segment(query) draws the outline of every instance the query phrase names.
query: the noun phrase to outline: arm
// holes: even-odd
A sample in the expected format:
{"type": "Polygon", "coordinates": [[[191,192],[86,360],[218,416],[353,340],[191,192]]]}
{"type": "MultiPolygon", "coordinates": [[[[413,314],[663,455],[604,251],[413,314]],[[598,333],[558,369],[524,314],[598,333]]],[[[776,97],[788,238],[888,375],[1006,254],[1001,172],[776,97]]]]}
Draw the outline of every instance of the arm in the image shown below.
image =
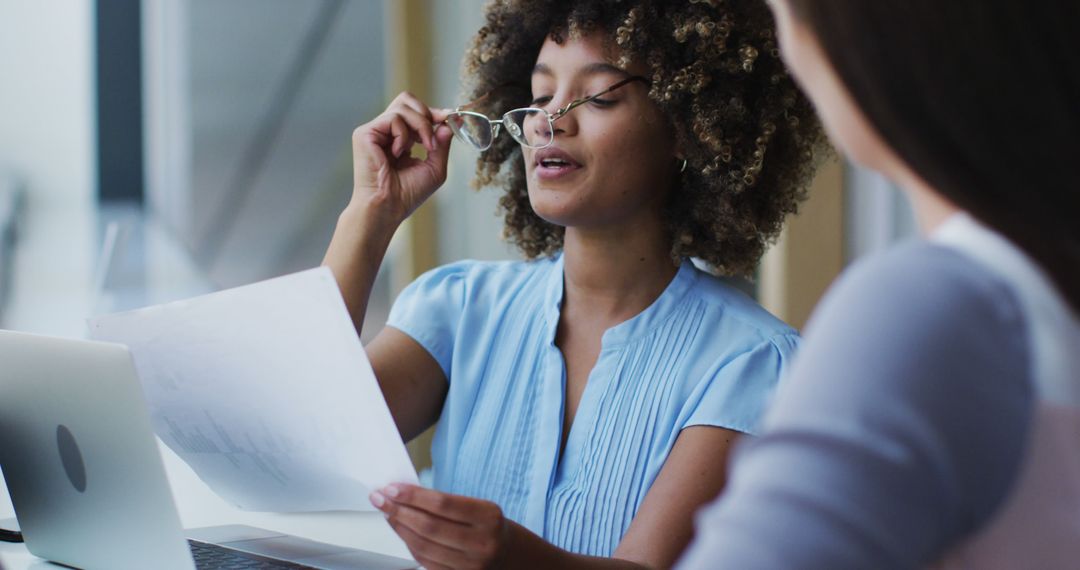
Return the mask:
{"type": "Polygon", "coordinates": [[[394,233],[403,221],[445,182],[451,133],[448,127],[435,129],[432,123],[445,119],[445,112],[430,109],[410,94],[402,92],[391,104],[384,113],[355,130],[352,137],[354,173],[354,186],[350,202],[340,216],[323,262],[334,274],[357,331],[361,331],[367,304],[377,272],[394,233]],[[424,161],[410,156],[410,149],[421,141],[429,153],[424,161]]]}
{"type": "Polygon", "coordinates": [[[420,434],[437,421],[449,387],[442,368],[426,349],[405,333],[388,326],[383,329],[365,348],[382,392],[399,431],[404,441],[409,441],[420,434]]]}
{"type": "Polygon", "coordinates": [[[708,568],[915,568],[934,562],[943,552],[984,525],[1007,494],[1020,464],[1031,414],[1033,392],[1028,378],[1024,324],[1013,298],[988,275],[966,259],[923,246],[861,268],[834,288],[813,319],[790,377],[778,394],[762,435],[738,452],[726,494],[700,516],[698,534],[679,567],[687,569],[708,568]]]}
{"type": "MultiPolygon", "coordinates": [[[[374,281],[393,234],[401,223],[445,181],[451,134],[448,127],[434,125],[445,118],[445,112],[431,109],[408,93],[401,93],[382,114],[353,132],[354,187],[350,202],[340,216],[323,263],[331,268],[359,335],[374,281]],[[424,160],[411,157],[410,150],[415,143],[423,143],[428,153],[424,160]]],[[[387,328],[367,346],[368,355],[399,430],[407,441],[434,422],[446,390],[446,379],[440,367],[423,348],[403,334],[387,328]]]]}
{"type": "Polygon", "coordinates": [[[672,450],[656,480],[650,488],[639,510],[615,552],[614,557],[637,561],[650,568],[670,568],[693,537],[693,515],[703,505],[717,497],[726,485],[729,458],[733,447],[742,434],[728,429],[706,426],[692,426],[681,431],[672,450]]]}
{"type": "Polygon", "coordinates": [[[386,514],[391,525],[407,544],[416,559],[429,569],[506,567],[511,568],[620,569],[669,568],[691,538],[693,513],[700,506],[715,497],[724,486],[727,456],[739,433],[720,428],[695,426],[683,430],[613,557],[603,558],[578,555],[556,547],[525,528],[504,518],[498,506],[487,501],[452,495],[408,485],[392,485],[372,495],[372,502],[386,514]]]}

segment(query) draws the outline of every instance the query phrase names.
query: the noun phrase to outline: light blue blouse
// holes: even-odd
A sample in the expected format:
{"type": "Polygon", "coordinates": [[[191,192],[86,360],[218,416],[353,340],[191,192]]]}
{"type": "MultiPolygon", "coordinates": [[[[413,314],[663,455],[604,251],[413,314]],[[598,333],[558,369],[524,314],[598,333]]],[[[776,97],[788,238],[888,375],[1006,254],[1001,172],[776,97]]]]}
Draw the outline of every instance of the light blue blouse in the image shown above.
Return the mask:
{"type": "Polygon", "coordinates": [[[507,516],[560,547],[582,554],[610,556],[623,536],[683,428],[696,425],[715,426],[751,433],[797,344],[796,332],[741,293],[685,261],[664,293],[642,313],[604,332],[599,358],[587,381],[563,454],[559,456],[565,400],[565,367],[561,352],[554,343],[563,293],[563,263],[561,256],[529,262],[461,262],[431,270],[405,289],[394,304],[388,323],[413,338],[438,361],[450,383],[432,447],[435,489],[495,501],[507,516]]]}

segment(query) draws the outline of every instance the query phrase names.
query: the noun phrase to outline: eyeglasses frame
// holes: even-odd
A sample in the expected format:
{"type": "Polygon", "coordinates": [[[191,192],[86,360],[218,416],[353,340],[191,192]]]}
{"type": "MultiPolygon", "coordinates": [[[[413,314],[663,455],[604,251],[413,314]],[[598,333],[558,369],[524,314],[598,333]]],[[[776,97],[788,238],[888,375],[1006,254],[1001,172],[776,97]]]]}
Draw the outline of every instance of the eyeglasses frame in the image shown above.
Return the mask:
{"type": "MultiPolygon", "coordinates": [[[[478,98],[457,107],[450,114],[468,115],[485,119],[490,124],[492,135],[489,143],[482,148],[467,142],[472,147],[482,152],[491,147],[510,113],[522,111],[538,111],[547,116],[549,125],[552,130],[552,135],[549,141],[543,146],[530,146],[522,142],[515,137],[515,141],[528,148],[541,149],[550,146],[554,141],[554,122],[576,108],[600,97],[634,81],[641,81],[651,86],[651,82],[648,78],[638,75],[631,75],[619,81],[600,92],[581,98],[572,101],[565,106],[558,109],[553,113],[549,113],[545,110],[537,107],[525,107],[513,109],[503,114],[501,119],[493,119],[481,113],[463,110],[468,107],[476,104],[491,95],[494,90],[490,91],[478,98]]],[[[448,125],[449,116],[441,122],[448,125]]]]}

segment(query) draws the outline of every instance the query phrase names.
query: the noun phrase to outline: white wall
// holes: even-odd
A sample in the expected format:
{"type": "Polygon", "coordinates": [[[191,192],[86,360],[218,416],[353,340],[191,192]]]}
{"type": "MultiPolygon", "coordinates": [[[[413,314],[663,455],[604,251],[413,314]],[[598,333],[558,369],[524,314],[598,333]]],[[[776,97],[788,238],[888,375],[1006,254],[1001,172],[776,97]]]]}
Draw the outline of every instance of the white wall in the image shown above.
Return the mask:
{"type": "Polygon", "coordinates": [[[93,3],[89,0],[0,0],[0,168],[10,168],[25,181],[28,192],[26,215],[20,223],[21,231],[13,268],[14,280],[12,293],[0,324],[6,328],[65,335],[80,335],[87,307],[95,248],[93,203],[96,191],[93,44],[93,3]]]}
{"type": "Polygon", "coordinates": [[[20,170],[32,186],[34,200],[41,205],[85,205],[91,201],[93,182],[93,81],[92,6],[90,0],[4,0],[0,5],[0,152],[0,160],[20,170]]]}
{"type": "MultiPolygon", "coordinates": [[[[439,263],[447,263],[463,259],[517,259],[522,256],[502,239],[503,219],[495,213],[501,190],[497,188],[486,188],[478,192],[470,187],[478,153],[460,144],[455,143],[452,147],[447,181],[437,194],[439,229],[439,263]]],[[[429,105],[441,107],[453,107],[461,102],[461,62],[469,41],[483,23],[482,10],[486,2],[482,0],[460,0],[456,2],[433,2],[432,42],[434,51],[432,64],[434,99],[429,105]]]]}

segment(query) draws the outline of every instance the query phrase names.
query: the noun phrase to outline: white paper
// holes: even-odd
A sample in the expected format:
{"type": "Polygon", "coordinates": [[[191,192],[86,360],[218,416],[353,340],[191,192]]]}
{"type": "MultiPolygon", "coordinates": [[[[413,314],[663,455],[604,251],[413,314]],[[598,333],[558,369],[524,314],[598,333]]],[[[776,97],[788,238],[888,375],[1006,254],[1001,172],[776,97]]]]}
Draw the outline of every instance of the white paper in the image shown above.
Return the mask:
{"type": "Polygon", "coordinates": [[[90,336],[95,339],[122,343],[130,346],[158,436],[186,462],[222,498],[246,510],[289,512],[328,510],[371,510],[368,492],[392,482],[417,483],[417,477],[329,268],[322,267],[233,289],[148,308],[90,319],[90,336]]]}

